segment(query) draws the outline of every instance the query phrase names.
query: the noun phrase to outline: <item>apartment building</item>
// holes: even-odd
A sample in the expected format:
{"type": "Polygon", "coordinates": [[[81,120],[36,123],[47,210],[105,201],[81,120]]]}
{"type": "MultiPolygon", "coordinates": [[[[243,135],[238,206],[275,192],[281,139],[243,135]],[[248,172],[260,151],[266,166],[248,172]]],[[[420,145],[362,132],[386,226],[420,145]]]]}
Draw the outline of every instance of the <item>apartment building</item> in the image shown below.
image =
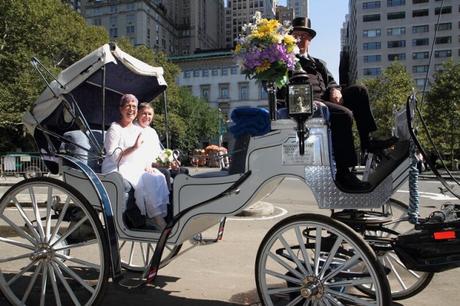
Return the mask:
{"type": "Polygon", "coordinates": [[[127,37],[135,45],[144,45],[158,51],[162,51],[172,55],[191,54],[197,50],[222,48],[224,44],[224,0],[218,0],[213,1],[199,0],[151,0],[81,0],[81,12],[89,24],[106,27],[111,39],[115,39],[122,36],[127,37]]]}
{"type": "Polygon", "coordinates": [[[460,57],[460,4],[458,0],[391,0],[370,1],[366,0],[349,0],[349,15],[341,34],[347,37],[342,39],[342,63],[348,61],[347,76],[351,83],[364,78],[375,77],[381,74],[383,70],[396,60],[402,63],[413,77],[418,88],[423,89],[427,72],[432,76],[433,72],[441,68],[443,62],[449,58],[459,63],[460,57]],[[433,50],[431,66],[429,68],[429,60],[432,46],[433,50]]]}
{"type": "Polygon", "coordinates": [[[294,15],[293,17],[308,17],[309,15],[309,0],[287,0],[287,7],[293,9],[294,15]]]}
{"type": "Polygon", "coordinates": [[[277,6],[276,9],[276,19],[282,23],[282,24],[289,23],[293,20],[294,16],[294,10],[291,8],[286,7],[282,6],[277,6]]]}

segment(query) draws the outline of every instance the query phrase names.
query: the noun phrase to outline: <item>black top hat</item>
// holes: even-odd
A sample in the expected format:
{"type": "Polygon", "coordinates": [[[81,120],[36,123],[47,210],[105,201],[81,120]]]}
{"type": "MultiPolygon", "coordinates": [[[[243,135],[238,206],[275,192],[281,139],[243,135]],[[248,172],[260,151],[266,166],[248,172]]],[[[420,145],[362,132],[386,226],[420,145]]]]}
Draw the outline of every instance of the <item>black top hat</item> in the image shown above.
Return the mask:
{"type": "Polygon", "coordinates": [[[309,18],[305,17],[298,17],[292,20],[293,31],[303,31],[308,32],[311,36],[313,39],[316,35],[316,31],[312,29],[311,28],[311,22],[309,18]]]}

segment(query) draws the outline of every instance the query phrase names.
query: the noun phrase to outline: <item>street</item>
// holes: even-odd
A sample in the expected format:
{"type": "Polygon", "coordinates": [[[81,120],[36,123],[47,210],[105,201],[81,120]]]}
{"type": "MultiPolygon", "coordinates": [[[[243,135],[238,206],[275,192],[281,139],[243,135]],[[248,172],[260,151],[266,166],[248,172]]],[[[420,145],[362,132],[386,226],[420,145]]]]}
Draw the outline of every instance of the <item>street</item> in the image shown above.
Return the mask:
{"type": "MultiPolygon", "coordinates": [[[[266,201],[273,204],[276,208],[274,215],[267,217],[236,217],[228,218],[222,241],[205,245],[196,246],[188,242],[184,244],[180,256],[164,268],[160,270],[156,285],[137,289],[129,290],[111,282],[106,293],[102,305],[107,306],[123,305],[138,306],[150,304],[155,305],[221,306],[230,305],[260,305],[256,289],[254,274],[255,259],[259,245],[264,236],[273,225],[287,216],[304,212],[319,213],[329,215],[329,210],[319,210],[310,193],[301,182],[291,179],[286,179],[266,201]]],[[[456,269],[435,275],[433,281],[424,291],[409,299],[395,302],[394,305],[435,305],[441,303],[445,306],[459,305],[457,299],[458,294],[454,285],[460,277],[460,270],[456,269]]],[[[453,197],[441,195],[438,191],[439,183],[435,181],[421,180],[420,183],[422,211],[422,215],[426,215],[447,201],[455,201],[453,197]]],[[[406,184],[395,194],[395,198],[408,203],[408,188],[406,184]]],[[[217,231],[216,226],[203,233],[204,237],[215,238],[217,231]]],[[[3,185],[0,190],[2,194],[8,187],[3,185]]],[[[5,305],[6,301],[0,297],[0,305],[5,305]]]]}

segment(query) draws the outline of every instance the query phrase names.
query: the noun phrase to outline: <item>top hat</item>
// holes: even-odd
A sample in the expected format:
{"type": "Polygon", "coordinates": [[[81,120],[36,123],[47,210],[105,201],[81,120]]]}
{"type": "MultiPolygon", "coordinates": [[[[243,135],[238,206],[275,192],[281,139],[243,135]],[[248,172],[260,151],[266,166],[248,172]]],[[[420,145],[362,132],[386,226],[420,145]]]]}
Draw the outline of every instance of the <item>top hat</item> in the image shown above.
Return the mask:
{"type": "Polygon", "coordinates": [[[311,28],[311,21],[309,18],[305,17],[298,17],[294,19],[293,19],[291,24],[293,27],[293,31],[303,31],[308,32],[311,36],[313,39],[316,35],[316,31],[312,29],[311,28]]]}

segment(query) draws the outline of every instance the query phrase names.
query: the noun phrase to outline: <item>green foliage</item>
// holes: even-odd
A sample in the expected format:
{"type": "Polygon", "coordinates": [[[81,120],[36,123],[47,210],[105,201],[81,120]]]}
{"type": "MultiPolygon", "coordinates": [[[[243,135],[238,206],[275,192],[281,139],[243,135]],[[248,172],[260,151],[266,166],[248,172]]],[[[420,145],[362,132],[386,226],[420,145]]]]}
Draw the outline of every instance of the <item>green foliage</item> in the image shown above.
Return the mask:
{"type": "MultiPolygon", "coordinates": [[[[66,67],[99,46],[108,41],[108,35],[104,29],[85,25],[85,21],[80,15],[58,0],[1,0],[0,5],[0,129],[2,134],[10,135],[13,140],[9,142],[19,144],[9,131],[8,126],[21,123],[23,111],[27,110],[43,89],[45,85],[30,63],[32,57],[38,58],[53,74],[57,74],[62,68],[66,67]]],[[[8,142],[6,138],[4,144],[8,142]]]]}
{"type": "Polygon", "coordinates": [[[454,62],[450,60],[443,63],[443,69],[434,73],[434,80],[426,97],[426,103],[423,104],[425,122],[427,123],[430,133],[438,149],[451,159],[460,156],[460,132],[459,128],[460,124],[460,64],[454,62]]]}
{"type": "Polygon", "coordinates": [[[367,79],[363,81],[364,85],[368,88],[370,101],[374,116],[377,122],[378,130],[375,136],[387,136],[391,134],[391,130],[394,124],[393,111],[394,107],[400,109],[404,105],[414,86],[412,79],[409,73],[406,71],[404,66],[398,62],[394,62],[393,64],[386,68],[380,76],[374,79],[367,79]]]}

